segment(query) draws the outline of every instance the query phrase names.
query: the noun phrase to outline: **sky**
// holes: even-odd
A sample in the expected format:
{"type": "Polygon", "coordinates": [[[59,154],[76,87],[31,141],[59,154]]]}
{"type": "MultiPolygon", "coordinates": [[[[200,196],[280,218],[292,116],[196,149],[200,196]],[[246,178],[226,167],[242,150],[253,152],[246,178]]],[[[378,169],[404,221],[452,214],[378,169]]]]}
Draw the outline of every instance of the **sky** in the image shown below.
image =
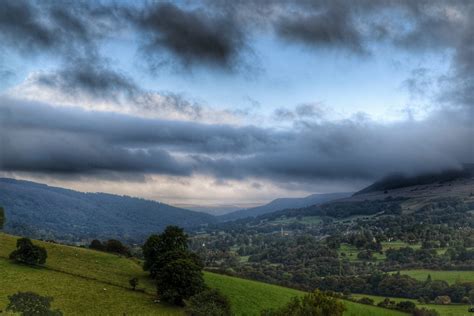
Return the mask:
{"type": "Polygon", "coordinates": [[[474,160],[473,128],[474,78],[474,1],[381,0],[327,1],[318,0],[276,1],[41,1],[4,0],[0,7],[0,176],[31,180],[88,192],[105,192],[142,197],[176,205],[217,207],[257,205],[279,197],[295,197],[318,193],[355,191],[391,173],[415,174],[457,168],[474,160]]]}

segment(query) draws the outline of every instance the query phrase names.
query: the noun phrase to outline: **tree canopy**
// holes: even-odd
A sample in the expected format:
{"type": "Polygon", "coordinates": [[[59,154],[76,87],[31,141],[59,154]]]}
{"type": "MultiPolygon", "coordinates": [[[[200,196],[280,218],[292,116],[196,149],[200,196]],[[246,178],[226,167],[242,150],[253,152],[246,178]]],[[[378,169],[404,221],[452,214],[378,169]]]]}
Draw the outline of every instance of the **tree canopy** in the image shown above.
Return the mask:
{"type": "Polygon", "coordinates": [[[149,270],[152,278],[156,279],[157,284],[158,294],[164,301],[179,305],[183,305],[185,300],[198,293],[204,289],[204,282],[202,272],[203,265],[199,257],[188,250],[187,240],[187,236],[181,228],[174,226],[168,226],[162,234],[150,236],[142,248],[145,259],[144,269],[149,270]]]}
{"type": "Polygon", "coordinates": [[[10,259],[18,262],[27,264],[32,265],[40,265],[45,263],[47,258],[47,252],[45,248],[40,246],[34,245],[30,239],[26,238],[21,238],[17,240],[16,249],[9,255],[10,259]]]}

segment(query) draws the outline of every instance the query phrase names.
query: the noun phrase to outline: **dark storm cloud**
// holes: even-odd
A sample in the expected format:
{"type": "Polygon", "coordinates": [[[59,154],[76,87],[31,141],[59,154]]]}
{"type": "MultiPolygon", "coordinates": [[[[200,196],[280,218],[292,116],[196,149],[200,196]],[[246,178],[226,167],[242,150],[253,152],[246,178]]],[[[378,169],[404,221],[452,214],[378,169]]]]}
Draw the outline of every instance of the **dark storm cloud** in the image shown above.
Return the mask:
{"type": "Polygon", "coordinates": [[[310,124],[287,131],[278,131],[250,126],[240,127],[160,120],[153,120],[103,112],[93,112],[69,108],[55,108],[41,104],[2,99],[0,103],[0,169],[4,171],[21,171],[41,173],[54,172],[65,174],[102,174],[115,173],[158,174],[188,176],[195,174],[207,174],[221,180],[230,179],[263,178],[281,182],[290,181],[310,182],[320,179],[373,179],[394,171],[412,173],[458,166],[472,158],[467,144],[473,131],[470,120],[455,112],[438,113],[423,122],[410,121],[385,125],[365,120],[351,120],[310,124]]]}
{"type": "Polygon", "coordinates": [[[92,62],[88,59],[74,59],[63,68],[54,72],[40,73],[36,74],[29,79],[31,84],[36,85],[41,88],[48,88],[60,93],[77,98],[89,97],[98,100],[113,101],[115,105],[119,106],[125,102],[131,104],[136,109],[151,113],[159,113],[165,111],[178,113],[190,118],[195,119],[201,118],[202,114],[202,106],[185,98],[179,94],[165,91],[161,92],[148,91],[140,88],[132,78],[111,68],[106,61],[96,60],[92,62]]]}
{"type": "Polygon", "coordinates": [[[387,43],[409,51],[424,50],[455,49],[460,60],[471,31],[469,25],[474,9],[473,1],[422,1],[398,0],[372,1],[366,0],[344,1],[305,0],[291,1],[199,1],[187,6],[173,2],[157,2],[142,4],[87,2],[68,2],[62,6],[54,2],[14,1],[9,0],[1,2],[0,19],[0,37],[5,47],[19,51],[25,54],[46,53],[65,59],[76,57],[102,60],[98,48],[104,39],[118,37],[125,33],[138,43],[143,57],[153,66],[168,62],[186,66],[205,65],[227,70],[251,59],[244,53],[252,50],[250,39],[255,35],[273,31],[287,43],[301,43],[315,48],[330,47],[365,55],[372,52],[374,44],[387,43]]]}
{"type": "Polygon", "coordinates": [[[134,15],[134,19],[142,35],[144,43],[143,48],[148,58],[153,61],[157,59],[163,61],[163,49],[178,57],[179,61],[185,66],[202,63],[222,67],[232,67],[244,45],[244,35],[239,25],[234,22],[231,16],[203,9],[185,10],[171,3],[155,3],[144,8],[134,15]]]}
{"type": "Polygon", "coordinates": [[[77,59],[67,64],[67,66],[54,73],[41,73],[35,77],[36,83],[42,86],[46,86],[74,96],[79,96],[84,93],[100,99],[111,99],[120,94],[124,94],[131,97],[136,94],[139,90],[133,80],[103,64],[99,63],[92,63],[88,60],[77,59]]]}
{"type": "Polygon", "coordinates": [[[53,2],[41,1],[7,0],[0,3],[0,36],[4,45],[17,50],[24,54],[32,54],[40,52],[46,52],[54,54],[58,57],[67,57],[73,55],[91,56],[97,53],[96,41],[110,32],[112,28],[116,29],[118,20],[113,7],[104,7],[98,4],[92,6],[85,2],[68,2],[63,5],[53,2]]]}
{"type": "Polygon", "coordinates": [[[345,6],[339,6],[335,5],[330,5],[321,12],[314,13],[310,14],[296,13],[289,14],[282,17],[276,22],[276,29],[279,35],[285,39],[317,46],[342,47],[358,53],[364,53],[363,40],[353,21],[353,17],[345,6]]]}

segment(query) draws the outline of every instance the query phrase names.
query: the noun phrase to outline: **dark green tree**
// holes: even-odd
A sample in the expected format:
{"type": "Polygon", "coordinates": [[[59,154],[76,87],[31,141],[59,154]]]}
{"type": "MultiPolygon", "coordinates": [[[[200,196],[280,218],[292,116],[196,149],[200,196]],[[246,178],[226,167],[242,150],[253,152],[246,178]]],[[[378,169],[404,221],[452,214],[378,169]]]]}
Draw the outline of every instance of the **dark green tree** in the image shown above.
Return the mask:
{"type": "Polygon", "coordinates": [[[186,311],[187,315],[194,316],[229,316],[233,315],[231,308],[231,304],[228,298],[222,294],[219,290],[215,289],[207,289],[195,295],[190,298],[187,302],[186,311]]]}
{"type": "Polygon", "coordinates": [[[51,310],[51,303],[54,298],[41,296],[33,292],[19,292],[8,297],[9,303],[6,309],[9,312],[17,313],[23,316],[61,316],[62,312],[58,310],[51,310]]]}
{"type": "Polygon", "coordinates": [[[90,243],[89,248],[92,249],[101,251],[105,251],[105,245],[99,240],[95,239],[90,243]]]}
{"type": "Polygon", "coordinates": [[[126,256],[130,256],[130,252],[129,249],[118,240],[113,239],[109,239],[105,244],[105,251],[109,252],[114,253],[120,254],[126,256]]]}
{"type": "Polygon", "coordinates": [[[162,268],[160,270],[156,277],[158,293],[161,298],[162,299],[167,302],[178,305],[184,305],[184,300],[198,293],[204,289],[204,284],[203,275],[201,271],[201,267],[197,265],[190,259],[177,259],[168,263],[162,268]]]}
{"type": "Polygon", "coordinates": [[[183,305],[185,300],[198,293],[204,288],[204,284],[202,272],[203,265],[199,257],[188,250],[187,236],[181,228],[174,226],[168,226],[162,234],[150,236],[142,248],[145,259],[144,269],[149,270],[152,278],[156,279],[158,294],[164,301],[179,305],[183,305]]]}
{"type": "Polygon", "coordinates": [[[176,226],[168,226],[162,234],[158,235],[151,235],[147,240],[142,248],[145,261],[143,267],[145,271],[150,271],[152,278],[155,278],[159,269],[165,265],[165,263],[160,257],[169,252],[174,252],[179,251],[183,253],[188,252],[187,236],[182,229],[176,226]]]}
{"type": "Polygon", "coordinates": [[[0,207],[0,230],[4,228],[3,227],[5,223],[5,212],[3,207],[0,207]]]}
{"type": "Polygon", "coordinates": [[[47,252],[45,248],[40,246],[37,246],[32,243],[30,239],[26,238],[21,238],[17,240],[16,249],[9,255],[10,259],[14,261],[31,265],[40,265],[45,263],[47,258],[47,252]]]}

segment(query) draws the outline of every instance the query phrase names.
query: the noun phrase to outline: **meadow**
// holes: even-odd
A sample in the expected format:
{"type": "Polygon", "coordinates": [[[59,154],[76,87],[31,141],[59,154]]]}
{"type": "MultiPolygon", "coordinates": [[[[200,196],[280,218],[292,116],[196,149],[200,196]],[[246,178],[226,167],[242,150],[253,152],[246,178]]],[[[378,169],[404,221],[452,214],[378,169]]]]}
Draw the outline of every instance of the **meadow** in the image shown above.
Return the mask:
{"type": "Polygon", "coordinates": [[[474,282],[474,271],[459,271],[461,270],[444,271],[424,269],[413,269],[411,270],[405,270],[399,271],[403,274],[408,275],[418,280],[422,281],[427,279],[429,274],[433,280],[444,280],[450,284],[468,282],[474,282]]]}

